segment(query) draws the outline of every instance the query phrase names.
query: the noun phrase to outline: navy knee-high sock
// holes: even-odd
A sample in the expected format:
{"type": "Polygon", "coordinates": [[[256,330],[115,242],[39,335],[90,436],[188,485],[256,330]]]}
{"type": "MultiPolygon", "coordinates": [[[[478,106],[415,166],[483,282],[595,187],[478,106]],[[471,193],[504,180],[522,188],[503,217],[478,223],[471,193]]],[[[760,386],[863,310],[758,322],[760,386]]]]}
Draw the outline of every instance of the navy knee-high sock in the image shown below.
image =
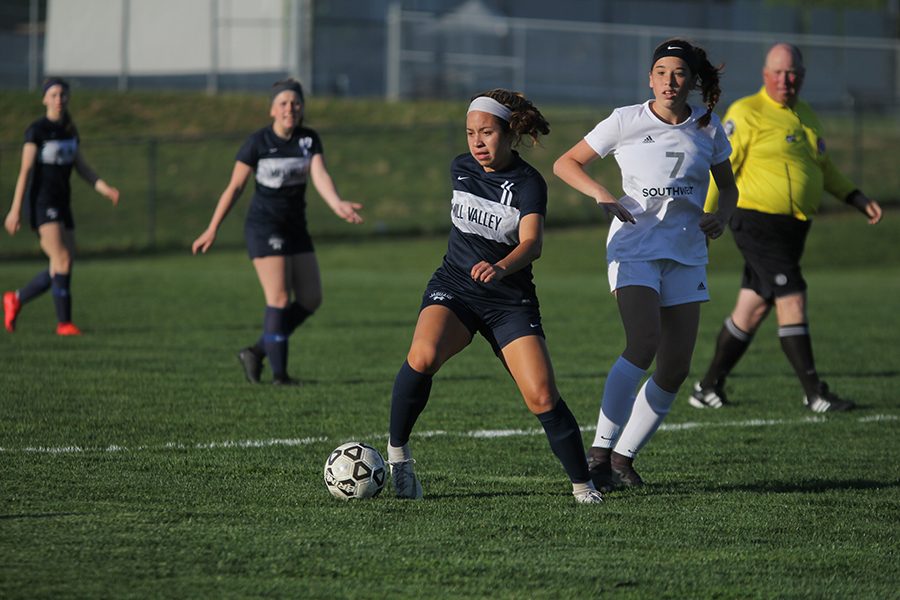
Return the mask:
{"type": "Polygon", "coordinates": [[[276,379],[286,377],[286,370],[288,350],[287,337],[284,324],[286,309],[268,306],[265,311],[263,341],[265,353],[268,357],[273,374],[276,379]]]}
{"type": "Polygon", "coordinates": [[[36,297],[46,292],[51,286],[51,277],[48,269],[37,275],[23,287],[18,290],[18,298],[21,304],[24,304],[36,297]]]}
{"type": "MultiPolygon", "coordinates": [[[[289,337],[313,312],[308,310],[297,302],[294,302],[285,309],[284,327],[285,331],[285,335],[289,337]]],[[[262,356],[266,355],[264,338],[262,335],[255,344],[251,348],[258,356],[262,356]]]]}
{"type": "Polygon", "coordinates": [[[544,429],[552,450],[562,464],[572,483],[584,483],[590,480],[581,433],[576,420],[561,397],[552,410],[536,415],[544,429]]]}
{"type": "Polygon", "coordinates": [[[56,274],[52,276],[52,293],[58,322],[63,323],[71,322],[71,303],[70,284],[71,274],[56,274]]]}
{"type": "Polygon", "coordinates": [[[395,379],[392,395],[390,422],[390,445],[396,447],[402,446],[408,442],[411,433],[417,419],[426,406],[430,393],[433,375],[417,372],[405,361],[395,379]]]}

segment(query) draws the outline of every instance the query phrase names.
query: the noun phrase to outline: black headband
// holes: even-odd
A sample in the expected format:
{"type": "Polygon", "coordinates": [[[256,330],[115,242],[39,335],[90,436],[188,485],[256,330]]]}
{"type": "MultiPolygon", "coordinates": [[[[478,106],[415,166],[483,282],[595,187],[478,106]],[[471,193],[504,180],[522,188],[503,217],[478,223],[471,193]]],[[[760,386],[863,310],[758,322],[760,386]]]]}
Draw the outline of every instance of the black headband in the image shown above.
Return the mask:
{"type": "Polygon", "coordinates": [[[659,45],[654,52],[651,67],[660,59],[667,56],[677,57],[685,61],[694,76],[698,73],[698,68],[697,59],[692,45],[687,42],[680,40],[672,40],[674,41],[665,42],[659,45]]]}
{"type": "Polygon", "coordinates": [[[299,96],[301,101],[303,100],[303,93],[301,84],[295,80],[287,80],[278,82],[273,85],[269,103],[273,102],[277,95],[285,91],[294,91],[299,96]]]}
{"type": "Polygon", "coordinates": [[[56,85],[62,86],[64,91],[68,92],[69,88],[69,84],[61,78],[57,77],[52,77],[45,80],[42,87],[42,98],[50,88],[56,85]]]}

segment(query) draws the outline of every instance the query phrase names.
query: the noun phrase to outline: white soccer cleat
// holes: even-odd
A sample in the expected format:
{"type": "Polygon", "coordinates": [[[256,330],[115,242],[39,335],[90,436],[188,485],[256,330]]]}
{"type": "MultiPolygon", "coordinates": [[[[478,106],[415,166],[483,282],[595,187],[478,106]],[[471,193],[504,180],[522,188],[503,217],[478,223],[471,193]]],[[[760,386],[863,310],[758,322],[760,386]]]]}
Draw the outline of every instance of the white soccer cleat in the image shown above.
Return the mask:
{"type": "Polygon", "coordinates": [[[589,489],[585,491],[573,494],[575,498],[576,503],[581,504],[599,504],[603,502],[602,494],[597,490],[593,489],[589,489]]]}
{"type": "Polygon", "coordinates": [[[414,459],[389,462],[392,484],[397,498],[418,500],[423,498],[423,490],[420,482],[413,469],[414,459]]]}

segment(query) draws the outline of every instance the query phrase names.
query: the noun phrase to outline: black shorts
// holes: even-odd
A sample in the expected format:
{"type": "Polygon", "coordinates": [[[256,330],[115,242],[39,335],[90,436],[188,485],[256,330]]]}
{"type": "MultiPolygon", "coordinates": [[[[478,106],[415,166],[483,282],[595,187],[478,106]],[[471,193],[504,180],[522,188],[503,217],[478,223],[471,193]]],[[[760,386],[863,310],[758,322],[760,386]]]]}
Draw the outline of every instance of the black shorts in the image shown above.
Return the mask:
{"type": "Polygon", "coordinates": [[[545,338],[541,323],[540,312],[536,302],[532,305],[506,306],[489,303],[469,295],[463,295],[437,277],[432,277],[424,292],[420,311],[430,305],[442,305],[451,310],[460,320],[473,337],[477,331],[490,343],[495,354],[499,355],[504,347],[518,338],[535,335],[545,338]]]}
{"type": "Polygon", "coordinates": [[[730,221],[734,239],[745,261],[742,287],[752,290],[768,301],[784,296],[804,292],[807,288],[799,263],[804,251],[806,238],[812,221],[802,221],[791,216],[770,214],[744,209],[736,209],[730,221]]]}
{"type": "Polygon", "coordinates": [[[29,202],[29,210],[30,224],[33,230],[37,230],[42,225],[48,223],[57,222],[62,223],[65,229],[70,230],[74,230],[74,221],[70,202],[56,202],[37,199],[29,202]]]}
{"type": "Polygon", "coordinates": [[[289,256],[304,253],[314,252],[314,246],[310,235],[304,224],[300,225],[287,223],[270,223],[247,220],[245,224],[244,231],[248,254],[251,259],[269,256],[289,256]]]}

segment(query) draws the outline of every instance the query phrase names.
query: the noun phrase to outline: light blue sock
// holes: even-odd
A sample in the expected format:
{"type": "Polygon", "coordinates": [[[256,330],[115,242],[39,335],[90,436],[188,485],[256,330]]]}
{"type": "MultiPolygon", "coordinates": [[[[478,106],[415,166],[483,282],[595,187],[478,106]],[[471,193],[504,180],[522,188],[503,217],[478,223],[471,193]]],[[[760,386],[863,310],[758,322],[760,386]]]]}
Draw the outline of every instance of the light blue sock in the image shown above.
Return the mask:
{"type": "Polygon", "coordinates": [[[602,401],[595,438],[592,446],[603,448],[613,448],[621,430],[630,417],[635,400],[637,388],[647,371],[636,366],[620,355],[610,370],[604,388],[602,401]]]}

